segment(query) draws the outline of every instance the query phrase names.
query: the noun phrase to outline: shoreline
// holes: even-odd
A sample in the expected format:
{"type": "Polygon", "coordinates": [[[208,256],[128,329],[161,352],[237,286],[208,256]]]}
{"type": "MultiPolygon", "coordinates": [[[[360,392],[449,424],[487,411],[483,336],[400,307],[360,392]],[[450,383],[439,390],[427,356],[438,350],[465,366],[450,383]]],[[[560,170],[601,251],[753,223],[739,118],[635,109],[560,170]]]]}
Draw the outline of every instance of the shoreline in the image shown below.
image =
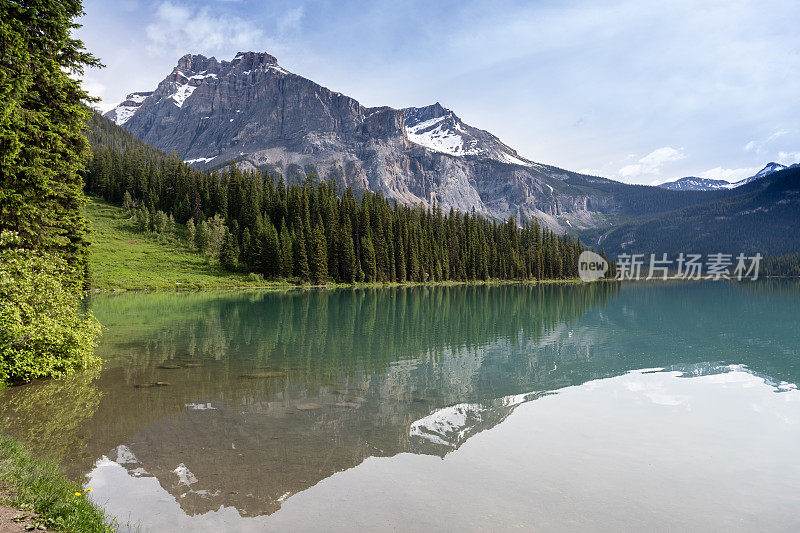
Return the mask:
{"type": "Polygon", "coordinates": [[[55,463],[34,457],[19,440],[0,433],[0,516],[3,520],[0,524],[0,530],[6,531],[5,527],[11,524],[22,529],[29,527],[68,532],[73,531],[106,533],[117,530],[117,521],[106,515],[102,508],[89,499],[90,488],[84,489],[80,484],[65,477],[55,463]]]}
{"type": "MultiPolygon", "coordinates": [[[[637,283],[682,282],[702,282],[713,281],[708,279],[690,279],[675,277],[664,279],[632,280],[602,279],[590,282],[585,282],[577,278],[530,280],[489,280],[422,282],[371,282],[339,283],[335,282],[322,284],[282,282],[276,282],[264,284],[216,285],[189,284],[172,287],[135,287],[131,288],[117,287],[91,288],[85,291],[86,295],[97,294],[113,294],[129,292],[183,292],[249,290],[267,291],[320,290],[384,288],[431,287],[524,285],[590,285],[600,283],[637,283]]],[[[799,280],[800,276],[763,276],[756,280],[741,280],[723,279],[714,281],[731,282],[755,282],[767,280],[799,280]]]]}
{"type": "MultiPolygon", "coordinates": [[[[93,288],[86,290],[86,294],[120,293],[127,292],[183,292],[241,290],[280,291],[322,289],[330,290],[339,289],[428,287],[479,286],[518,285],[551,285],[556,284],[573,285],[586,283],[577,278],[567,278],[563,279],[525,280],[489,280],[422,282],[374,282],[338,283],[315,284],[309,283],[298,284],[289,282],[276,282],[262,285],[258,284],[230,285],[190,285],[175,287],[106,288],[93,288]]],[[[615,282],[619,280],[605,279],[592,282],[615,282]]]]}

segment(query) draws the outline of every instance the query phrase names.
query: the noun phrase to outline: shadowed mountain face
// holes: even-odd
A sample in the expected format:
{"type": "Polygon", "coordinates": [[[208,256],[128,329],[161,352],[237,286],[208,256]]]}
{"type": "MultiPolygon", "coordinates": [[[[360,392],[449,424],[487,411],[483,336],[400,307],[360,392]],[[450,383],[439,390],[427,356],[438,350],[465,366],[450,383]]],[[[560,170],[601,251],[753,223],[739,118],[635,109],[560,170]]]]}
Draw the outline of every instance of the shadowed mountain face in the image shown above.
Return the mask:
{"type": "MultiPolygon", "coordinates": [[[[720,196],[715,202],[687,207],[677,211],[654,215],[648,219],[619,224],[602,235],[600,241],[605,248],[614,252],[655,250],[670,254],[692,251],[704,251],[708,253],[722,252],[736,255],[740,253],[770,255],[793,253],[800,249],[800,235],[797,231],[797,222],[800,218],[800,167],[791,167],[770,174],[740,186],[732,191],[700,193],[720,196]]],[[[696,194],[689,192],[681,192],[680,194],[696,194]]]]}
{"type": "Polygon", "coordinates": [[[3,429],[25,440],[36,452],[57,459],[74,478],[109,465],[122,466],[129,476],[152,480],[173,497],[187,515],[198,515],[227,506],[245,516],[273,514],[292,496],[341,471],[354,468],[368,458],[410,453],[445,457],[473,437],[504,422],[520,405],[568,387],[642,368],[667,368],[693,376],[727,372],[732,364],[745,366],[779,392],[800,379],[796,354],[797,331],[791,325],[798,310],[797,285],[704,284],[618,287],[614,285],[469,287],[242,294],[130,294],[98,297],[91,307],[106,326],[100,352],[106,362],[102,372],[7,389],[1,398],[3,429]]]}

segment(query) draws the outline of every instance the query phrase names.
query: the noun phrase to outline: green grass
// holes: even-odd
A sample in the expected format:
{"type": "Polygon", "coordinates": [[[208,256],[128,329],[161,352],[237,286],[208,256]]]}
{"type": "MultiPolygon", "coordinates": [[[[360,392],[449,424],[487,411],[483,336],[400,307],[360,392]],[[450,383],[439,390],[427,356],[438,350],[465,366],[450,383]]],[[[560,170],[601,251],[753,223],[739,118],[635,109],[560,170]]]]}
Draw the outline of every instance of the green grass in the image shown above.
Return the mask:
{"type": "Polygon", "coordinates": [[[34,458],[22,448],[18,442],[0,435],[0,484],[8,496],[2,503],[21,509],[33,511],[37,514],[35,522],[51,529],[68,532],[110,532],[116,530],[115,522],[107,518],[102,511],[87,498],[87,494],[81,486],[63,477],[55,464],[34,458]]]}
{"type": "Polygon", "coordinates": [[[89,237],[90,243],[90,272],[92,288],[106,290],[231,288],[242,287],[270,287],[291,286],[285,283],[271,282],[249,277],[245,274],[228,272],[216,264],[209,264],[197,253],[186,247],[186,228],[179,224],[177,242],[161,242],[154,236],[141,231],[135,227],[126,210],[92,197],[86,208],[86,214],[91,223],[93,230],[89,237]]]}

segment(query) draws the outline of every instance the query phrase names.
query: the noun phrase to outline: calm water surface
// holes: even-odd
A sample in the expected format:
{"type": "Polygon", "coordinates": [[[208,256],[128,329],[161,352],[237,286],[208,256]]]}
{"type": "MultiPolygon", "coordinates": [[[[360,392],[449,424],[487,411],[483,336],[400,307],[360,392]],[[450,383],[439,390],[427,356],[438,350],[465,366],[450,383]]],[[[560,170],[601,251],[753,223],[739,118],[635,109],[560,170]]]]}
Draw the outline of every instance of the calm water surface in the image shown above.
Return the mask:
{"type": "Polygon", "coordinates": [[[93,489],[92,497],[126,526],[146,531],[383,530],[579,530],[800,530],[800,334],[800,286],[791,283],[455,287],[315,291],[95,295],[90,306],[105,327],[99,351],[105,362],[102,371],[5,390],[0,399],[1,427],[61,464],[67,473],[93,489]]]}

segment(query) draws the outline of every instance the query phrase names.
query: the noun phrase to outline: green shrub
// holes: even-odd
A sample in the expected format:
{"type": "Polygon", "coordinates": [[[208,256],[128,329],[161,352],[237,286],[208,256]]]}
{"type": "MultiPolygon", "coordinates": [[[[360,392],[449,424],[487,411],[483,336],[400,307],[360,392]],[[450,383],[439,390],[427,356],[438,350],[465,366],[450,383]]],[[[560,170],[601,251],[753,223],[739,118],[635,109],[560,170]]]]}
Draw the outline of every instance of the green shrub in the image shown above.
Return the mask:
{"type": "Polygon", "coordinates": [[[264,280],[263,276],[257,273],[251,272],[247,274],[246,280],[249,282],[260,282],[264,280]]]}
{"type": "Polygon", "coordinates": [[[41,377],[59,376],[100,364],[100,360],[93,353],[101,326],[92,315],[80,311],[80,289],[72,280],[78,278],[70,273],[66,262],[55,255],[21,248],[16,234],[5,231],[0,234],[0,379],[11,382],[27,381],[41,377]]]}

